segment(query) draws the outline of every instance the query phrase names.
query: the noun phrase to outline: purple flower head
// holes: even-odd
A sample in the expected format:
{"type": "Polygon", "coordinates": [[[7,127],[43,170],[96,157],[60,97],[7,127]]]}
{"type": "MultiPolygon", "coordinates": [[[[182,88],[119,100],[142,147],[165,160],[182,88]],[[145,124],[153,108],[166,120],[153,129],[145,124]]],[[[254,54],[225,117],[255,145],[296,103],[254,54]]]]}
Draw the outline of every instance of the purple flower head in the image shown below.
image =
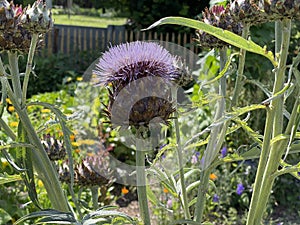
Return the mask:
{"type": "Polygon", "coordinates": [[[223,147],[221,150],[221,157],[224,158],[227,154],[227,147],[223,147]]]}
{"type": "Polygon", "coordinates": [[[237,186],[236,192],[239,196],[240,195],[243,193],[245,189],[242,183],[239,183],[237,186]]]}
{"type": "Polygon", "coordinates": [[[224,13],[225,13],[225,10],[223,6],[221,5],[215,5],[211,8],[211,12],[216,16],[219,16],[224,13]]]}
{"type": "Polygon", "coordinates": [[[181,61],[175,56],[171,55],[168,51],[158,44],[153,42],[143,42],[137,41],[112,47],[102,55],[93,72],[95,76],[98,85],[110,86],[109,91],[109,103],[107,107],[106,113],[114,125],[125,127],[132,126],[136,128],[143,126],[147,128],[150,123],[167,124],[171,114],[175,111],[171,98],[170,89],[173,84],[179,84],[185,80],[186,74],[186,69],[181,61]]]}
{"type": "Polygon", "coordinates": [[[216,194],[214,194],[212,201],[215,202],[219,202],[219,196],[216,194]]]}
{"type": "Polygon", "coordinates": [[[122,44],[110,48],[107,52],[105,52],[96,66],[96,68],[93,72],[97,77],[99,85],[106,85],[110,83],[117,89],[122,88],[131,82],[140,78],[151,76],[160,77],[169,81],[174,81],[180,78],[180,72],[175,64],[178,59],[170,54],[168,51],[158,44],[153,42],[145,42],[138,41],[134,42],[122,44]]]}

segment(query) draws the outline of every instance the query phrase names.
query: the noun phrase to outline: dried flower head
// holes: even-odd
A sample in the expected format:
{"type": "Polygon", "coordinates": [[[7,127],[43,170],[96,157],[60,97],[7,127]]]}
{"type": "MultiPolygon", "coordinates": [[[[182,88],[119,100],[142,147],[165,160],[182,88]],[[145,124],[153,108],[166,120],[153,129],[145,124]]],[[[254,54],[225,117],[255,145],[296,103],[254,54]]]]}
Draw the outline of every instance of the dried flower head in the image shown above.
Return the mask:
{"type": "Polygon", "coordinates": [[[298,19],[300,18],[299,6],[300,8],[300,1],[296,0],[260,0],[260,7],[265,11],[267,15],[268,21],[282,20],[283,18],[298,19]]]}
{"type": "Polygon", "coordinates": [[[44,4],[42,0],[38,0],[31,6],[29,5],[28,7],[24,8],[23,12],[20,16],[20,22],[21,26],[25,28],[27,30],[33,33],[38,33],[42,34],[48,32],[49,29],[53,26],[53,22],[51,13],[47,8],[45,2],[44,4]]]}
{"type": "MultiPolygon", "coordinates": [[[[79,163],[74,166],[74,182],[76,185],[83,186],[106,185],[113,180],[112,176],[108,175],[113,173],[111,172],[109,167],[108,152],[101,149],[98,153],[90,156],[87,156],[79,163]],[[109,176],[110,180],[107,180],[109,176]]],[[[67,161],[62,164],[62,165],[59,169],[60,180],[67,183],[70,183],[70,171],[69,166],[67,161]]]]}
{"type": "Polygon", "coordinates": [[[66,151],[64,147],[62,142],[49,134],[45,135],[41,141],[42,145],[43,145],[45,150],[47,153],[49,158],[53,161],[57,160],[64,159],[66,155],[66,151]]]}
{"type": "MultiPolygon", "coordinates": [[[[203,17],[203,22],[207,24],[209,24],[222,29],[230,31],[236,34],[240,35],[242,31],[242,27],[241,23],[235,20],[234,19],[231,15],[227,6],[226,10],[223,6],[215,5],[210,9],[206,8],[204,12],[202,13],[203,17]]],[[[197,32],[198,40],[201,46],[215,48],[213,47],[220,48],[228,45],[226,42],[222,41],[215,37],[200,30],[198,31],[197,32]]]]}
{"type": "Polygon", "coordinates": [[[268,21],[267,15],[264,11],[264,10],[259,7],[257,2],[253,0],[234,0],[230,5],[230,13],[235,21],[238,21],[252,25],[264,23],[268,21]]]}
{"type": "Polygon", "coordinates": [[[171,102],[170,93],[167,86],[173,83],[179,85],[183,84],[191,78],[187,76],[186,68],[180,59],[171,55],[168,51],[158,44],[153,42],[143,42],[137,41],[130,43],[122,44],[111,48],[106,52],[103,55],[96,66],[94,73],[96,76],[98,84],[110,86],[109,93],[110,101],[107,107],[107,113],[110,119],[114,118],[113,123],[122,126],[134,126],[136,127],[143,126],[147,127],[152,119],[159,117],[162,121],[166,122],[174,111],[174,108],[171,102]],[[126,104],[125,101],[133,104],[126,104]]]}
{"type": "Polygon", "coordinates": [[[43,36],[53,25],[51,14],[46,8],[42,0],[38,0],[34,3],[32,7],[29,6],[23,9],[19,6],[14,5],[12,1],[10,4],[7,0],[0,0],[0,51],[13,51],[28,52],[30,45],[33,32],[34,33],[39,34],[38,46],[40,46],[43,40],[43,36]]]}

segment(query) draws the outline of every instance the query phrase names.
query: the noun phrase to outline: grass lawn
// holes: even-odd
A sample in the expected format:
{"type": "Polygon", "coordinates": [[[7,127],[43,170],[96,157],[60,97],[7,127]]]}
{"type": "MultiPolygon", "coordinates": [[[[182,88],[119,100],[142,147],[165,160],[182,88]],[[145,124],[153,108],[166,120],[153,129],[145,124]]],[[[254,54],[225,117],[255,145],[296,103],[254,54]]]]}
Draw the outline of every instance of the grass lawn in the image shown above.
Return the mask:
{"type": "Polygon", "coordinates": [[[107,17],[99,17],[80,15],[71,15],[69,20],[68,15],[53,15],[55,25],[56,24],[70,25],[79,26],[85,26],[94,27],[105,28],[109,25],[121,25],[125,24],[126,20],[126,18],[115,17],[111,18],[107,17]]]}

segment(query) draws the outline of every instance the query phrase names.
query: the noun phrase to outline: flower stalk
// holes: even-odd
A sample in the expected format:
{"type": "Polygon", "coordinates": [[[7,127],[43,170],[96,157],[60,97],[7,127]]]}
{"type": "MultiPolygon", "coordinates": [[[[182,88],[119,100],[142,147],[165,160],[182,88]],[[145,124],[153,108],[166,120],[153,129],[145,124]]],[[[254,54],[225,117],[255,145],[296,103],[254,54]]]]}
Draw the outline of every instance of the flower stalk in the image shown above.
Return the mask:
{"type": "MultiPolygon", "coordinates": [[[[177,156],[179,168],[180,183],[181,187],[182,201],[183,208],[185,216],[185,219],[191,219],[190,211],[189,210],[188,201],[185,183],[184,172],[183,163],[182,148],[180,134],[178,118],[179,116],[177,109],[175,109],[175,130],[176,134],[177,152],[177,156]]],[[[172,94],[173,98],[172,96],[173,101],[176,101],[177,99],[177,88],[171,88],[172,94]]],[[[177,103],[175,103],[175,107],[177,108],[177,103]]]]}
{"type": "MultiPolygon", "coordinates": [[[[209,180],[209,175],[214,167],[211,166],[217,155],[223,143],[227,128],[227,123],[223,124],[216,125],[212,128],[209,140],[203,157],[204,161],[201,166],[200,183],[198,190],[197,201],[195,206],[194,219],[195,221],[200,222],[202,221],[203,214],[206,201],[206,192],[208,188],[209,180]]],[[[216,92],[220,95],[220,99],[218,101],[214,119],[216,121],[220,119],[224,114],[226,107],[225,97],[226,93],[226,78],[224,75],[220,80],[219,86],[216,87],[216,92]]],[[[220,71],[222,71],[225,66],[227,59],[227,48],[225,47],[220,50],[220,71]]]]}
{"type": "MultiPolygon", "coordinates": [[[[269,198],[274,181],[274,177],[270,175],[276,172],[280,162],[281,156],[285,148],[280,148],[281,144],[280,143],[275,143],[271,145],[271,139],[282,133],[283,107],[284,100],[283,99],[283,95],[272,100],[268,109],[267,110],[267,116],[262,149],[255,181],[254,188],[247,220],[247,225],[251,225],[260,224],[264,213],[267,202],[269,198]]],[[[275,71],[275,81],[273,91],[273,95],[280,91],[283,87],[285,79],[285,74],[291,28],[291,19],[284,19],[282,22],[282,39],[278,62],[278,66],[275,71]]]]}
{"type": "MultiPolygon", "coordinates": [[[[141,139],[143,135],[137,135],[136,142],[136,168],[137,186],[138,200],[139,204],[140,214],[145,225],[151,225],[149,209],[148,205],[148,201],[146,187],[146,183],[145,162],[145,152],[143,148],[143,142],[141,139]]],[[[143,132],[141,128],[137,131],[139,133],[143,132]]]]}
{"type": "Polygon", "coordinates": [[[32,63],[34,55],[39,38],[39,34],[35,33],[32,35],[31,43],[28,55],[27,62],[24,79],[23,83],[22,96],[23,98],[22,103],[25,104],[26,102],[26,98],[28,85],[30,74],[32,71],[32,63]]]}
{"type": "MultiPolygon", "coordinates": [[[[243,75],[244,71],[246,55],[246,50],[244,49],[240,49],[239,60],[238,68],[237,73],[235,85],[232,100],[232,106],[236,106],[238,103],[238,97],[240,94],[241,89],[243,85],[242,84],[243,75]]],[[[243,27],[242,33],[242,37],[246,39],[248,35],[250,27],[250,24],[246,23],[245,23],[243,27]]]]}

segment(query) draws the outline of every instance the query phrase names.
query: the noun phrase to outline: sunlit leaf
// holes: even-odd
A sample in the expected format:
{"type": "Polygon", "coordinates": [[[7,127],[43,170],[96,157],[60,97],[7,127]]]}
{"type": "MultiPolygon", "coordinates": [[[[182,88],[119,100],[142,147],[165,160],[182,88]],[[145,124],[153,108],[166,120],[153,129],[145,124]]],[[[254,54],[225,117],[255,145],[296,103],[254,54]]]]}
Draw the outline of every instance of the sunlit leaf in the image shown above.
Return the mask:
{"type": "Polygon", "coordinates": [[[154,23],[146,29],[151,29],[157,26],[167,24],[180,25],[192,28],[199,30],[201,30],[218,38],[219,39],[239,48],[247,50],[247,51],[262,55],[269,59],[275,67],[277,66],[277,62],[275,61],[273,53],[261,47],[252,41],[251,40],[247,40],[238,35],[235,34],[229,31],[221,29],[205,23],[201,21],[187,18],[179,17],[165,17],[154,23]]]}
{"type": "Polygon", "coordinates": [[[13,182],[22,180],[21,176],[19,175],[14,175],[0,174],[0,185],[4,185],[2,184],[13,182]]]}

